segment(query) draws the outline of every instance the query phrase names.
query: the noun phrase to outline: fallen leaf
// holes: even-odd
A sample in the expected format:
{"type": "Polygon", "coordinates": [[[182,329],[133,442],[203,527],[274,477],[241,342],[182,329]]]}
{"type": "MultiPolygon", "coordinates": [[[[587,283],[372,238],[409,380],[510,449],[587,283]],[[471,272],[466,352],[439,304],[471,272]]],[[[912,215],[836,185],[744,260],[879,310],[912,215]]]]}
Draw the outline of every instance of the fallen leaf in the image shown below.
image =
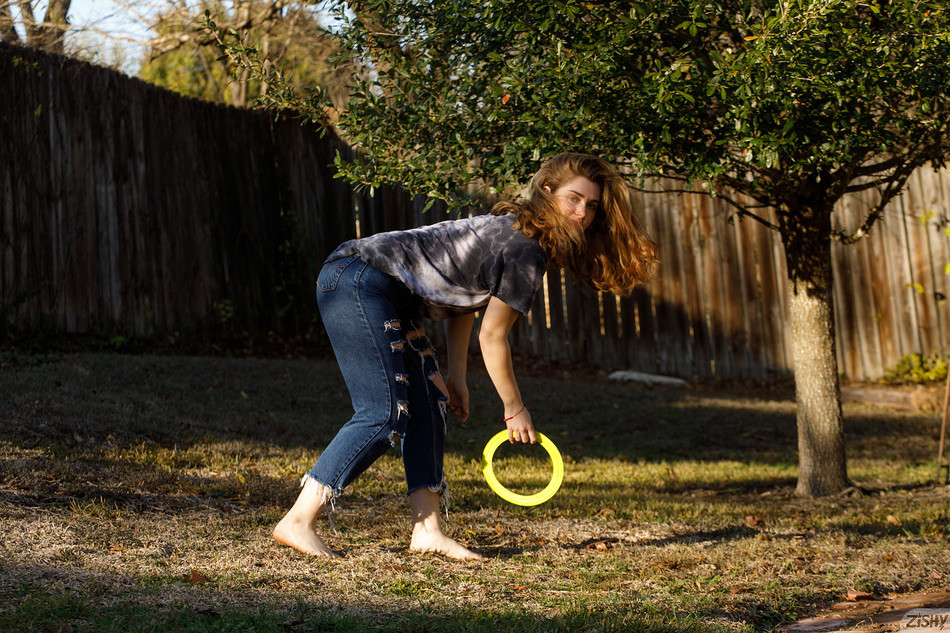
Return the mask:
{"type": "Polygon", "coordinates": [[[852,602],[871,599],[873,596],[872,594],[867,592],[861,591],[854,589],[852,589],[847,591],[847,600],[852,601],[852,602]]]}
{"type": "Polygon", "coordinates": [[[501,526],[500,522],[494,526],[494,530],[497,536],[501,536],[505,534],[505,529],[501,526]]]}
{"type": "Polygon", "coordinates": [[[505,105],[510,100],[511,96],[510,94],[506,94],[501,98],[502,105],[505,105]]]}
{"type": "Polygon", "coordinates": [[[763,517],[760,515],[747,515],[744,519],[745,525],[749,527],[755,527],[759,525],[763,521],[763,517]]]}
{"type": "Polygon", "coordinates": [[[184,576],[184,581],[189,584],[201,584],[205,583],[210,582],[210,578],[193,569],[191,569],[189,573],[184,576]]]}
{"type": "Polygon", "coordinates": [[[901,526],[902,524],[900,520],[896,517],[893,515],[887,515],[886,520],[887,522],[896,526],[901,526]]]}

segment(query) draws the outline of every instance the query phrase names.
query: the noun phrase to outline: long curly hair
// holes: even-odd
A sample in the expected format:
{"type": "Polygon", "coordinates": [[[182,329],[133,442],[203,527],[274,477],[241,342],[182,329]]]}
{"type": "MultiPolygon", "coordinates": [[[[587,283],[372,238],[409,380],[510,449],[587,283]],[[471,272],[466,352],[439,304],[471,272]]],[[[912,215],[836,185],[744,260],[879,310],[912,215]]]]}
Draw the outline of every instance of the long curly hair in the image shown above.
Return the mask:
{"type": "Polygon", "coordinates": [[[545,162],[531,180],[527,199],[516,202],[500,202],[493,207],[492,213],[498,215],[513,213],[518,217],[514,227],[528,237],[537,239],[555,266],[565,268],[597,290],[627,297],[637,284],[646,282],[654,275],[657,262],[656,245],[633,214],[633,205],[628,187],[621,176],[604,160],[595,156],[563,152],[545,162]],[[554,194],[560,187],[580,175],[601,188],[601,200],[592,224],[584,232],[559,212],[554,194]]]}

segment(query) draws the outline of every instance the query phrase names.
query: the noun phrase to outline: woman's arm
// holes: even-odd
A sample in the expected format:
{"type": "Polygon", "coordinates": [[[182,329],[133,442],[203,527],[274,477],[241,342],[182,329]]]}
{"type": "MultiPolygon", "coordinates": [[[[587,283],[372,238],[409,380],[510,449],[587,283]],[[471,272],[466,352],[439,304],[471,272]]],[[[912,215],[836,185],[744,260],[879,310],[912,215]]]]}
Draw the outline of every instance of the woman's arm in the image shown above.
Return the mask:
{"type": "Polygon", "coordinates": [[[469,343],[474,320],[474,313],[448,318],[446,328],[448,367],[447,387],[449,394],[449,409],[452,414],[458,416],[463,424],[469,417],[469,394],[466,381],[467,375],[467,364],[469,343]]]}
{"type": "Polygon", "coordinates": [[[482,320],[479,335],[479,342],[487,371],[504,406],[504,413],[508,429],[509,441],[529,442],[533,443],[537,440],[530,414],[523,403],[514,373],[508,335],[520,313],[496,297],[491,297],[482,320]]]}

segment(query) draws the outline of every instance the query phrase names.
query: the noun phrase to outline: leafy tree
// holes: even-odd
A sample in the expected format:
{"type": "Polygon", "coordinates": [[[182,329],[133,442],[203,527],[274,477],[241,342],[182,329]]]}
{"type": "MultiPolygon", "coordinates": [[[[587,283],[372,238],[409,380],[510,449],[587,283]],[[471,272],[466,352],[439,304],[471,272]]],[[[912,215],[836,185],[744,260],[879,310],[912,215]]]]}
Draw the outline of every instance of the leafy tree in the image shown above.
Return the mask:
{"type": "Polygon", "coordinates": [[[64,54],[64,37],[69,25],[67,17],[72,0],[48,0],[42,21],[37,21],[34,11],[35,7],[44,3],[27,0],[0,0],[0,37],[4,43],[23,44],[42,49],[48,52],[64,54]],[[15,28],[15,22],[11,8],[15,4],[19,10],[21,25],[25,35],[25,42],[15,28]]]}
{"type": "Polygon", "coordinates": [[[942,166],[950,148],[946,129],[950,120],[950,16],[944,2],[933,0],[797,0],[531,1],[359,0],[340,13],[342,48],[376,71],[360,78],[339,124],[347,138],[364,152],[353,162],[340,165],[348,177],[366,187],[395,181],[414,191],[459,201],[457,192],[475,182],[491,193],[525,178],[546,157],[563,150],[581,150],[605,155],[641,187],[647,178],[660,175],[680,181],[684,191],[698,191],[727,200],[738,217],[762,222],[779,232],[786,252],[798,412],[800,468],[797,492],[808,497],[834,493],[848,486],[833,325],[831,240],[851,242],[866,235],[915,169],[924,165],[942,166]],[[863,225],[849,235],[832,229],[833,206],[846,193],[872,189],[879,194],[863,225]]]}
{"type": "Polygon", "coordinates": [[[169,0],[157,13],[152,25],[157,35],[148,44],[148,54],[139,74],[142,79],[168,88],[185,95],[245,107],[255,98],[267,92],[269,79],[275,72],[300,89],[306,86],[322,86],[334,101],[341,102],[345,99],[348,68],[346,64],[335,66],[328,61],[335,51],[335,43],[320,21],[321,16],[314,2],[279,0],[206,0],[191,2],[169,0]],[[203,26],[206,14],[220,29],[210,36],[203,26]],[[238,53],[229,59],[224,53],[229,44],[238,53]],[[255,69],[249,60],[249,53],[263,65],[255,69]]]}

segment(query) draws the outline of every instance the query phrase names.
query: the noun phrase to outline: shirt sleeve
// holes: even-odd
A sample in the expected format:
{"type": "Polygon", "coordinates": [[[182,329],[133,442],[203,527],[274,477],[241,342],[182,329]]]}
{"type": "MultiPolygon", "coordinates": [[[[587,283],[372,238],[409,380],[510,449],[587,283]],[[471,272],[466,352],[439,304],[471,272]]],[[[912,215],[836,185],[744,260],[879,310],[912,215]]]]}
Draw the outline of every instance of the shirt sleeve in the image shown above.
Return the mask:
{"type": "Polygon", "coordinates": [[[495,278],[495,283],[491,289],[491,294],[524,315],[528,313],[534,300],[534,296],[541,285],[547,266],[546,257],[542,248],[536,242],[520,241],[508,245],[498,262],[499,269],[495,278]]]}

